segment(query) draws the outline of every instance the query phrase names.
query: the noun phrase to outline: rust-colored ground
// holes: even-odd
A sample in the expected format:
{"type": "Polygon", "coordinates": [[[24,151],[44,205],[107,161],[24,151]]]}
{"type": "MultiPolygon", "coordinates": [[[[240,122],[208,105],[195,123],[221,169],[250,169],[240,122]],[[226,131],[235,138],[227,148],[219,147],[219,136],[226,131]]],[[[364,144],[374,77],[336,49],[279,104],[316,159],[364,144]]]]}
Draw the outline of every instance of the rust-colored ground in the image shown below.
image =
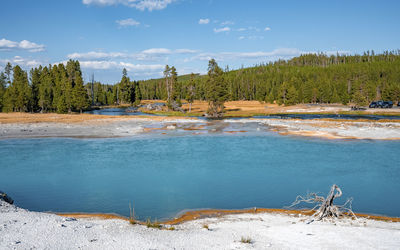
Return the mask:
{"type": "MultiPolygon", "coordinates": [[[[216,217],[220,217],[226,215],[238,214],[253,213],[277,213],[289,215],[294,216],[305,215],[309,216],[313,213],[312,211],[296,210],[277,209],[261,208],[250,208],[252,209],[230,210],[221,210],[215,209],[201,210],[189,211],[185,213],[179,217],[168,221],[162,222],[162,224],[171,225],[181,224],[181,223],[198,219],[216,217]]],[[[75,213],[56,213],[59,215],[64,217],[81,218],[88,218],[111,219],[120,219],[124,220],[129,221],[129,218],[112,214],[97,214],[75,213]]],[[[390,222],[400,222],[400,218],[396,217],[379,216],[375,215],[361,214],[356,214],[357,217],[390,222]]],[[[141,224],[146,224],[140,221],[135,221],[136,223],[141,224]]]]}
{"type": "Polygon", "coordinates": [[[94,122],[108,122],[124,120],[145,118],[157,121],[165,121],[177,119],[194,119],[196,118],[182,117],[175,117],[171,116],[167,117],[157,116],[111,116],[103,115],[81,114],[62,114],[48,113],[44,114],[34,113],[0,113],[0,124],[19,123],[80,123],[89,121],[94,122]]]}

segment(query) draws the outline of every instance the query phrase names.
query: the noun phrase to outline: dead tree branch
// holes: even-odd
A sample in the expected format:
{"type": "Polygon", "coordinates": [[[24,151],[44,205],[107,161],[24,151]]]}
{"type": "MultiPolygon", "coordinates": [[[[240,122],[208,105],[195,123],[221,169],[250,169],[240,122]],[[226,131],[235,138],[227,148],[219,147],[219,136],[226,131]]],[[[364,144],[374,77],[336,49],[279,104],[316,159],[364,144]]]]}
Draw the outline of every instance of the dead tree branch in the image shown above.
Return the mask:
{"type": "Polygon", "coordinates": [[[326,218],[337,218],[346,217],[357,218],[352,209],[352,198],[347,199],[343,205],[335,205],[334,200],[342,196],[342,190],[338,186],[334,184],[331,188],[326,198],[320,196],[315,193],[308,193],[305,197],[301,196],[297,196],[295,201],[288,208],[293,208],[301,203],[314,204],[314,207],[309,211],[316,211],[311,215],[312,219],[307,223],[311,223],[315,220],[322,220],[326,218]]]}

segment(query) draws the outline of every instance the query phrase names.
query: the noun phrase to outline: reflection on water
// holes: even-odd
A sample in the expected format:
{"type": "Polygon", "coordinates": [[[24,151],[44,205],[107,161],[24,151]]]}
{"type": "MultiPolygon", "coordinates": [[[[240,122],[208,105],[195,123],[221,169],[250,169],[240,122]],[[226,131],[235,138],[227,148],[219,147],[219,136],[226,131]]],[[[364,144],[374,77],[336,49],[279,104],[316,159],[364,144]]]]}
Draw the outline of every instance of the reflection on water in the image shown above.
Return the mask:
{"type": "Polygon", "coordinates": [[[174,216],[183,209],[209,208],[238,208],[259,207],[280,208],[291,203],[298,194],[304,194],[308,191],[327,192],[332,184],[337,183],[342,189],[345,197],[354,197],[353,209],[357,212],[362,212],[400,216],[400,200],[396,198],[400,189],[400,168],[398,162],[400,142],[354,141],[331,141],[284,137],[268,134],[261,136],[191,136],[143,137],[124,139],[100,139],[90,140],[58,139],[0,140],[0,170],[1,174],[0,189],[6,192],[22,207],[39,211],[78,212],[99,212],[129,215],[129,202],[134,204],[136,214],[142,219],[149,217],[162,219],[174,216]]]}
{"type": "Polygon", "coordinates": [[[108,108],[106,109],[101,109],[88,111],[84,112],[88,114],[103,115],[113,115],[117,116],[124,115],[132,116],[139,115],[155,115],[153,114],[149,114],[138,111],[132,112],[127,112],[127,109],[125,108],[108,108]]]}
{"type": "MultiPolygon", "coordinates": [[[[278,119],[340,119],[353,120],[357,119],[374,120],[388,119],[389,120],[400,120],[400,116],[384,115],[360,115],[338,114],[273,114],[275,115],[259,116],[254,116],[254,118],[278,119]]],[[[136,112],[127,112],[125,108],[109,108],[105,109],[101,109],[84,112],[89,114],[104,115],[156,115],[154,114],[149,114],[138,111],[136,112]]],[[[242,119],[240,118],[230,118],[233,119],[242,119]]],[[[203,117],[197,117],[200,118],[205,118],[203,117]]]]}

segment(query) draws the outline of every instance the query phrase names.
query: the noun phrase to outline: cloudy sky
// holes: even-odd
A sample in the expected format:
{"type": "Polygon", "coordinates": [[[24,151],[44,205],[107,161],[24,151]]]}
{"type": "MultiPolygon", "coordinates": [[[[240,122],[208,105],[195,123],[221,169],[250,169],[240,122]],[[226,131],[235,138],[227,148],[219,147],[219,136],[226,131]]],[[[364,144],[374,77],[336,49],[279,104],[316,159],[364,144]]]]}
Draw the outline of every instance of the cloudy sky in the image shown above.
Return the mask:
{"type": "Polygon", "coordinates": [[[400,0],[363,1],[353,0],[320,1],[216,0],[24,0],[5,0],[1,2],[0,29],[0,67],[9,61],[14,65],[18,64],[25,69],[37,66],[64,62],[70,59],[80,60],[86,81],[93,72],[96,79],[106,83],[114,83],[120,80],[122,68],[126,68],[130,77],[137,80],[160,77],[165,64],[173,65],[177,68],[178,74],[203,73],[207,71],[207,61],[211,58],[215,58],[222,68],[228,65],[231,69],[282,59],[287,59],[307,52],[344,53],[352,54],[374,49],[377,53],[386,50],[400,49],[400,0]]]}

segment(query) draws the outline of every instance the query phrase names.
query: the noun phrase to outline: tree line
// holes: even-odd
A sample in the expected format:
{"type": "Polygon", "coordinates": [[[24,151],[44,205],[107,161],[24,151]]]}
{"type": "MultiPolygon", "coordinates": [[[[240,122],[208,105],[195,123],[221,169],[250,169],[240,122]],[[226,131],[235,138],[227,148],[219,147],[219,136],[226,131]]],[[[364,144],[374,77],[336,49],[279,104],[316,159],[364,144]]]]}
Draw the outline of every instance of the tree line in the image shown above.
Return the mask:
{"type": "MultiPolygon", "coordinates": [[[[373,100],[387,100],[396,101],[400,100],[400,51],[394,51],[377,54],[368,51],[362,55],[345,55],[307,54],[288,60],[280,60],[276,62],[235,70],[226,70],[222,73],[226,95],[225,99],[230,101],[243,100],[255,100],[288,105],[303,103],[340,103],[345,104],[354,103],[360,105],[364,105],[373,100]]],[[[183,99],[194,92],[194,100],[206,100],[211,76],[207,74],[178,77],[178,81],[180,92],[178,96],[183,99]]],[[[166,99],[165,79],[154,79],[138,82],[144,99],[166,99]]]]}
{"type": "Polygon", "coordinates": [[[303,103],[335,103],[364,105],[373,100],[385,100],[398,101],[400,97],[400,51],[389,51],[379,54],[368,51],[360,55],[345,55],[307,54],[287,60],[283,60],[236,70],[222,70],[214,59],[209,61],[207,75],[194,74],[179,76],[175,67],[166,66],[163,78],[140,81],[134,81],[129,78],[126,69],[123,70],[121,80],[114,85],[102,84],[98,82],[91,82],[84,84],[81,69],[78,61],[70,60],[65,64],[33,68],[28,74],[17,65],[13,67],[9,62],[0,74],[0,110],[7,112],[17,111],[24,112],[56,112],[61,113],[74,112],[81,112],[93,105],[139,104],[141,99],[152,100],[166,100],[169,108],[174,109],[181,106],[181,100],[186,100],[190,104],[195,100],[207,100],[209,104],[209,112],[219,117],[223,112],[223,101],[255,100],[288,105],[303,103]]]}
{"type": "Polygon", "coordinates": [[[75,111],[81,111],[89,107],[89,101],[87,91],[84,86],[79,62],[70,60],[66,65],[62,64],[51,66],[39,67],[31,69],[29,75],[17,65],[13,67],[9,62],[5,67],[4,72],[0,72],[0,107],[3,112],[52,112],[65,113],[75,111]]]}

